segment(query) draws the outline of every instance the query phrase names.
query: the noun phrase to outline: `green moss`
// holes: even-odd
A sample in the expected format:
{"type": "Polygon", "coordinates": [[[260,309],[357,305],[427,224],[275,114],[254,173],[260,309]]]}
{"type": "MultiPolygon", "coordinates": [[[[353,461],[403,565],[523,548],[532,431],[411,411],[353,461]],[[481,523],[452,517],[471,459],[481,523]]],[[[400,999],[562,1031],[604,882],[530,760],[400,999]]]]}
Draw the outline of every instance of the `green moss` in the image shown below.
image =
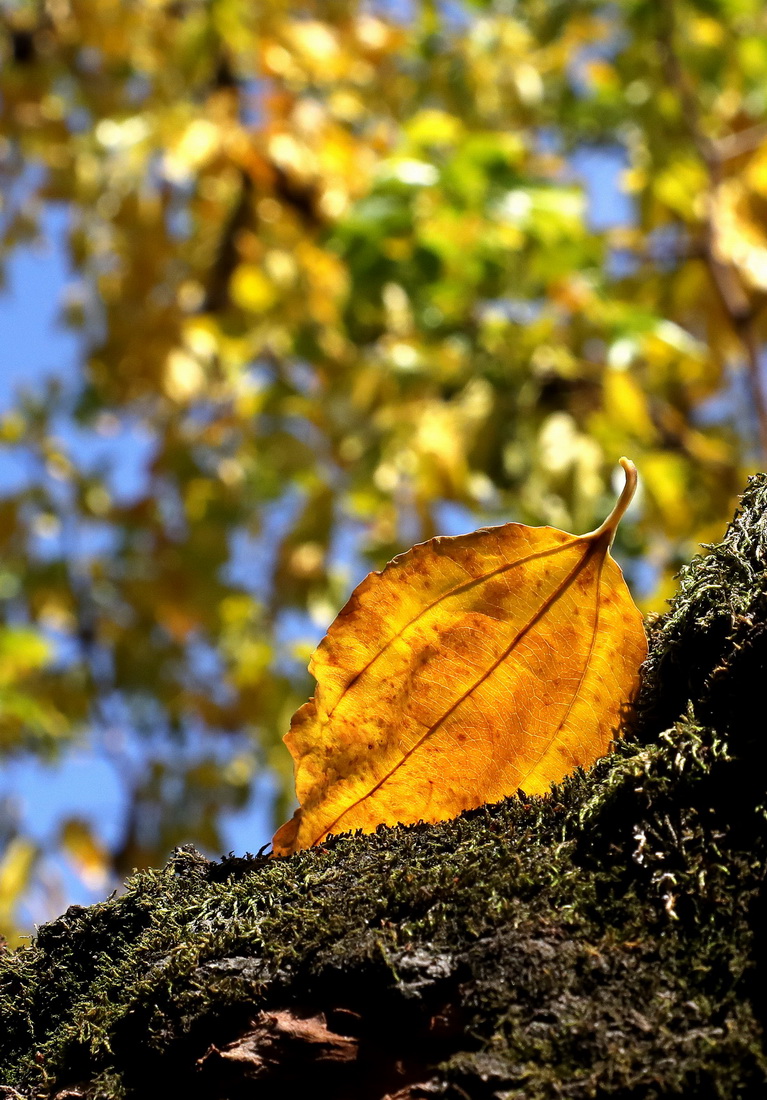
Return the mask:
{"type": "MultiPolygon", "coordinates": [[[[86,909],[74,908],[40,931],[35,944],[0,961],[0,1080],[31,1097],[77,1082],[92,1097],[160,1097],[159,1072],[173,1075],[180,1095],[204,1097],[252,1095],[253,1086],[235,1077],[226,1083],[198,1061],[211,1046],[237,1038],[259,1010],[286,1007],[352,1019],[381,1096],[389,1073],[420,1095],[523,1098],[584,1097],[753,1097],[767,1095],[767,1061],[763,1033],[767,1004],[767,950],[762,945],[767,908],[764,880],[767,819],[759,702],[767,659],[767,476],[753,479],[724,542],[687,566],[672,610],[655,625],[639,711],[625,740],[587,774],[575,773],[546,799],[513,798],[437,826],[382,828],[373,836],[348,836],[282,861],[230,859],[213,865],[192,851],[180,850],[165,869],[135,875],[123,896],[86,909]]],[[[260,1083],[258,1096],[286,1095],[270,1077],[260,1083]]]]}

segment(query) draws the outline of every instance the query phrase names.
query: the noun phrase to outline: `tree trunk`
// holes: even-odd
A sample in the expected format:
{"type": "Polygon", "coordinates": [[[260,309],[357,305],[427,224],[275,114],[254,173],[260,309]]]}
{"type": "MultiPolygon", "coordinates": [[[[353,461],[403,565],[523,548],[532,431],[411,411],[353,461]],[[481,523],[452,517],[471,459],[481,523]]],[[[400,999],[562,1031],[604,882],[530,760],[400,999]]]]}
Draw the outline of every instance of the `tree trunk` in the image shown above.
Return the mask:
{"type": "Polygon", "coordinates": [[[348,835],[284,860],[232,857],[213,864],[189,848],[178,850],[165,870],[136,874],[121,897],[87,908],[75,907],[40,931],[34,946],[0,958],[0,1097],[161,1097],[169,1094],[218,1100],[304,1096],[344,1100],[443,1097],[452,1100],[684,1096],[696,1099],[767,1096],[767,1058],[763,1030],[767,1012],[767,783],[763,764],[767,657],[767,474],[753,478],[724,541],[686,567],[672,609],[654,624],[640,700],[622,742],[587,773],[574,773],[546,798],[514,797],[436,826],[381,828],[373,836],[348,835]]]}

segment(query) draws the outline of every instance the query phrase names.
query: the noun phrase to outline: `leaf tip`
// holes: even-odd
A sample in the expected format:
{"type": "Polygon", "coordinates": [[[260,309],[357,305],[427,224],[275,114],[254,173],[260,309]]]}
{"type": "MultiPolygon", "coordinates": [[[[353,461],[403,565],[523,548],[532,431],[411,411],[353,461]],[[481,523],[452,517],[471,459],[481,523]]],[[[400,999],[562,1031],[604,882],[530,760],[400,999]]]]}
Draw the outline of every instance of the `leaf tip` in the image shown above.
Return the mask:
{"type": "Polygon", "coordinates": [[[629,507],[637,489],[638,481],[638,474],[635,464],[629,459],[624,456],[619,459],[619,464],[625,473],[625,483],[617,501],[611,512],[601,525],[587,537],[598,538],[605,535],[609,535],[609,544],[611,545],[619,524],[629,507]]]}

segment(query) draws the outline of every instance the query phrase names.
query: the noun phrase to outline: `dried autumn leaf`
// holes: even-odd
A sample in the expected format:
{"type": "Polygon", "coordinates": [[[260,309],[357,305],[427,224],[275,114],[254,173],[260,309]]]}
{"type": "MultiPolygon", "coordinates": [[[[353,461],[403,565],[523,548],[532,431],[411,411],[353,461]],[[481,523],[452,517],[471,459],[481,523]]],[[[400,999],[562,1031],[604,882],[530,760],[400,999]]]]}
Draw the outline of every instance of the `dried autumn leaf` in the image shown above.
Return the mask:
{"type": "Polygon", "coordinates": [[[610,517],[595,531],[579,537],[548,527],[535,528],[512,523],[463,536],[435,538],[394,559],[381,573],[370,574],[356,589],[313,656],[309,667],[317,682],[316,695],[296,712],[285,741],[294,759],[299,810],[273,837],[274,855],[285,855],[318,843],[330,834],[359,829],[372,832],[379,823],[435,822],[516,792],[542,793],[578,765],[586,766],[607,752],[625,706],[635,692],[647,647],[642,618],[608,549],[636,488],[636,469],[622,458],[627,483],[610,517]]]}

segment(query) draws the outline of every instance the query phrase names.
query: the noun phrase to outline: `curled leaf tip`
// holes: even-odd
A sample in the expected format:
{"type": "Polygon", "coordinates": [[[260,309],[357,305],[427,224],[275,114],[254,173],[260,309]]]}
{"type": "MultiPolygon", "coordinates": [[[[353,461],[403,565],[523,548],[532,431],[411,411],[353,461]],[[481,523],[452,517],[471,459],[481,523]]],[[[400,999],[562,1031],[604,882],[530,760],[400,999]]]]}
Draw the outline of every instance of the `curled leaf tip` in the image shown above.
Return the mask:
{"type": "Polygon", "coordinates": [[[618,526],[631,503],[635,494],[638,482],[638,476],[636,467],[632,461],[625,457],[620,457],[619,464],[625,473],[625,483],[617,501],[611,512],[601,525],[591,533],[590,537],[598,538],[609,534],[609,546],[613,542],[618,526]]]}

